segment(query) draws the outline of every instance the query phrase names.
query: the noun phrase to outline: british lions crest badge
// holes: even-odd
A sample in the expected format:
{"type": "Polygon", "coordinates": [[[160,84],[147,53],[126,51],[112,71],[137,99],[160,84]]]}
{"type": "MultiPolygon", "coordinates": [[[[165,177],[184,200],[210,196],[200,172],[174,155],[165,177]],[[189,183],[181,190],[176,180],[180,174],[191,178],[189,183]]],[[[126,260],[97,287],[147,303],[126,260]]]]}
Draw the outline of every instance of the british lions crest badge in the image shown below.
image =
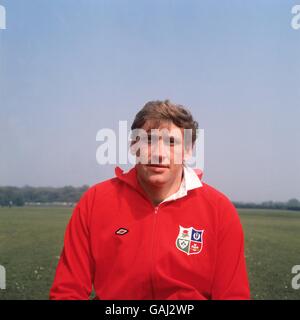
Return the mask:
{"type": "Polygon", "coordinates": [[[204,230],[198,230],[192,227],[186,228],[179,226],[179,233],[176,240],[176,247],[181,251],[182,251],[188,255],[194,254],[198,254],[201,252],[203,245],[203,236],[204,230]]]}

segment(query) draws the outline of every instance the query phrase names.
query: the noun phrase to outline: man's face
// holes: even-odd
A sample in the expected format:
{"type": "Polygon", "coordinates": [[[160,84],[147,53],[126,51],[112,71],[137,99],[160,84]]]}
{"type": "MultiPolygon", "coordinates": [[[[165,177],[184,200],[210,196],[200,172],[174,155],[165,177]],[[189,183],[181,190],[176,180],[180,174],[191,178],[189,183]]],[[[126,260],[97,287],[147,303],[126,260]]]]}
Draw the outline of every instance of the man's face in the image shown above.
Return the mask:
{"type": "Polygon", "coordinates": [[[139,142],[139,150],[137,153],[137,162],[136,166],[138,177],[145,183],[158,187],[174,180],[174,178],[182,173],[182,167],[184,156],[184,142],[183,138],[184,130],[171,122],[160,122],[159,127],[155,127],[153,122],[147,120],[142,129],[145,135],[140,137],[139,142]]]}

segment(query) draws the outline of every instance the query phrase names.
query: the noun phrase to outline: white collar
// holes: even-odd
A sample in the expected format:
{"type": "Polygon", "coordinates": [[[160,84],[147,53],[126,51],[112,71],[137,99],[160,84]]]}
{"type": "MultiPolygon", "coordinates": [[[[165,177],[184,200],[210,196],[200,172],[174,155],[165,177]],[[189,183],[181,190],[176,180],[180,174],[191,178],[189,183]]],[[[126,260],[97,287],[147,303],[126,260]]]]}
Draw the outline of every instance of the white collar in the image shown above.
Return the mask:
{"type": "Polygon", "coordinates": [[[185,196],[186,196],[188,191],[194,189],[198,188],[203,186],[200,180],[200,179],[196,173],[193,169],[184,165],[183,168],[183,177],[179,190],[165,199],[160,203],[162,203],[167,201],[176,200],[185,196]]]}

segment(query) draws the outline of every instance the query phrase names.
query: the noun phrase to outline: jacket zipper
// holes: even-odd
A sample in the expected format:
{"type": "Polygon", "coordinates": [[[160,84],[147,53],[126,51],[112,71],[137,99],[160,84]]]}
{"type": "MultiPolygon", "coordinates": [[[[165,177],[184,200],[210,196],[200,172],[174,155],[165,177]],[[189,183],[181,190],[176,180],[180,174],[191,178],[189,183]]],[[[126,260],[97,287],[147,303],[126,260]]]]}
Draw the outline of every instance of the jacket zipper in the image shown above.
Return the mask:
{"type": "Polygon", "coordinates": [[[157,214],[159,209],[159,205],[154,207],[154,220],[152,234],[152,242],[151,255],[151,259],[150,264],[151,262],[150,272],[150,276],[152,292],[152,298],[155,299],[154,288],[154,270],[153,272],[154,264],[154,251],[155,239],[155,235],[157,219],[157,214]]]}

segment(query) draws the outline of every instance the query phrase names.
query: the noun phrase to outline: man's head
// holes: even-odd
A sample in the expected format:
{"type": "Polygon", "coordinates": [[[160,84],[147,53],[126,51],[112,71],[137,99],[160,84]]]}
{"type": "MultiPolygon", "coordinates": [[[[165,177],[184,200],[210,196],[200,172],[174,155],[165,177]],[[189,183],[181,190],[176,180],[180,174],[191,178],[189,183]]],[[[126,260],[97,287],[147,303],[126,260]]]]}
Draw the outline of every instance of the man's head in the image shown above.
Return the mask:
{"type": "Polygon", "coordinates": [[[137,157],[137,161],[136,168],[139,176],[145,183],[159,187],[175,179],[182,171],[182,163],[191,155],[193,146],[197,137],[198,124],[193,118],[190,112],[183,106],[171,103],[168,99],[164,101],[150,101],[138,112],[131,127],[133,134],[132,149],[137,157]]]}

